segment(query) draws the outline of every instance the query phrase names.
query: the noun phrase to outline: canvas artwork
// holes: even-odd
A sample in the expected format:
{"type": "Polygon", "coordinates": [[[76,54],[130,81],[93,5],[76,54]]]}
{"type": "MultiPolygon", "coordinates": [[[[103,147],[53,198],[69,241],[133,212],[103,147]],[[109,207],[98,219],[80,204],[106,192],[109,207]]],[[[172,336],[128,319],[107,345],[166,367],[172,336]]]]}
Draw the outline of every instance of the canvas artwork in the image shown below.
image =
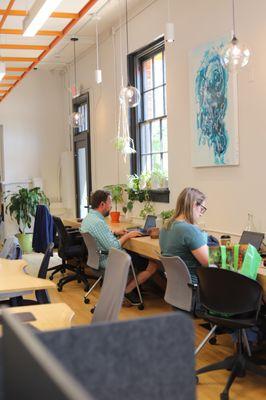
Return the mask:
{"type": "Polygon", "coordinates": [[[193,167],[236,165],[239,164],[239,149],[237,119],[237,83],[235,74],[230,73],[223,65],[220,54],[223,47],[230,40],[224,39],[219,41],[214,42],[203,45],[195,49],[190,56],[191,107],[192,121],[192,147],[193,167]]]}

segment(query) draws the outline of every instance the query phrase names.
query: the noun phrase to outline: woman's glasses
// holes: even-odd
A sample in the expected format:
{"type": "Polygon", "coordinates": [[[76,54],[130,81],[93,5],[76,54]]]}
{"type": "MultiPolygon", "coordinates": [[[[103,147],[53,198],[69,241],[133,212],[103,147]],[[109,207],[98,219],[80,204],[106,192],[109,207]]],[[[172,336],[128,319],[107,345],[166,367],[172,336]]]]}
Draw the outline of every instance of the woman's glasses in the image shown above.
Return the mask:
{"type": "Polygon", "coordinates": [[[197,205],[200,207],[201,214],[204,214],[207,210],[207,209],[204,205],[200,204],[197,205]]]}

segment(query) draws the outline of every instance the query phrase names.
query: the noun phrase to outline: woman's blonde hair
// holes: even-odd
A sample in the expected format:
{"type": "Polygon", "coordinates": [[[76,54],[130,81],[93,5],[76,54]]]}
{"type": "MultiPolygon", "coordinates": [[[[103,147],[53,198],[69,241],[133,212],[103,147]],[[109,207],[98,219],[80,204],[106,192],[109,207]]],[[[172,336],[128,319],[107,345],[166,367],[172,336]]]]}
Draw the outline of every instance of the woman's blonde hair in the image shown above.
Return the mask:
{"type": "Polygon", "coordinates": [[[202,204],[206,197],[202,192],[197,189],[189,187],[183,190],[178,196],[174,215],[173,216],[170,220],[167,225],[167,229],[169,229],[176,218],[183,214],[185,221],[189,223],[194,224],[194,220],[193,207],[195,203],[198,205],[202,204]]]}

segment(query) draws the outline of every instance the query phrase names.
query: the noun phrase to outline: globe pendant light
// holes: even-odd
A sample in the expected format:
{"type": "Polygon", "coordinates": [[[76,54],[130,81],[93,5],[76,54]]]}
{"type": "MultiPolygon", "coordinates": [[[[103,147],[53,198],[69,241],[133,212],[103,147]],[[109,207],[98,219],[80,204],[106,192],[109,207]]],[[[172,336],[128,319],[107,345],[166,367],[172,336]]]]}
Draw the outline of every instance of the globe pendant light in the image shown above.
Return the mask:
{"type": "MultiPolygon", "coordinates": [[[[76,51],[75,44],[76,46],[76,41],[78,41],[78,38],[74,37],[70,40],[73,41],[74,60],[74,86],[72,89],[72,94],[73,98],[77,97],[78,95],[77,88],[76,69],[76,51]]],[[[82,124],[82,115],[78,111],[74,111],[71,115],[71,124],[73,128],[79,128],[82,124]]]]}
{"type": "Polygon", "coordinates": [[[247,65],[249,61],[250,53],[249,49],[244,45],[240,44],[236,36],[235,23],[235,7],[234,0],[232,0],[233,20],[233,37],[231,41],[222,51],[222,60],[225,66],[229,68],[229,70],[237,72],[241,68],[247,65]]]}
{"type": "MultiPolygon", "coordinates": [[[[123,102],[127,107],[131,108],[135,107],[139,104],[140,100],[140,93],[138,89],[130,84],[129,79],[127,87],[122,87],[120,93],[119,98],[121,103],[123,102]]],[[[128,13],[127,0],[126,1],[126,53],[128,56],[128,13]]]]}

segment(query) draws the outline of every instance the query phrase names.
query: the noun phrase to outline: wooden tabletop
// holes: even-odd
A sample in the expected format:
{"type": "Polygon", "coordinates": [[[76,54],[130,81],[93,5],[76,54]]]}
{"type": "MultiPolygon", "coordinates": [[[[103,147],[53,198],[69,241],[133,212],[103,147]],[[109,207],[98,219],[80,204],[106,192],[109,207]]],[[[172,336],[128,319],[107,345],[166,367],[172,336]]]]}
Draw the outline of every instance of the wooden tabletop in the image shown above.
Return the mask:
{"type": "MultiPolygon", "coordinates": [[[[34,316],[36,320],[28,322],[29,324],[42,331],[46,331],[60,329],[71,328],[71,321],[74,315],[73,311],[67,304],[63,303],[56,303],[54,304],[48,304],[27,306],[6,308],[5,311],[13,314],[30,313],[34,316]]],[[[0,335],[1,333],[1,326],[0,328],[0,335]]]]}
{"type": "Polygon", "coordinates": [[[12,293],[17,292],[36,290],[43,289],[55,288],[56,287],[55,283],[47,279],[43,279],[31,276],[27,274],[25,270],[27,263],[25,260],[14,260],[0,259],[0,294],[12,293]]]}
{"type": "MultiPolygon", "coordinates": [[[[134,252],[149,258],[155,259],[159,259],[160,248],[159,243],[159,239],[152,239],[148,236],[143,237],[139,237],[130,239],[122,246],[126,249],[134,252]]],[[[266,294],[266,267],[260,267],[258,273],[258,277],[257,279],[262,286],[265,294],[266,294]]],[[[127,227],[132,226],[132,224],[124,222],[122,223],[111,223],[109,218],[107,220],[108,224],[113,231],[124,229],[127,227]]],[[[76,227],[80,227],[81,223],[76,220],[78,219],[68,219],[63,221],[65,225],[76,227]]]]}

